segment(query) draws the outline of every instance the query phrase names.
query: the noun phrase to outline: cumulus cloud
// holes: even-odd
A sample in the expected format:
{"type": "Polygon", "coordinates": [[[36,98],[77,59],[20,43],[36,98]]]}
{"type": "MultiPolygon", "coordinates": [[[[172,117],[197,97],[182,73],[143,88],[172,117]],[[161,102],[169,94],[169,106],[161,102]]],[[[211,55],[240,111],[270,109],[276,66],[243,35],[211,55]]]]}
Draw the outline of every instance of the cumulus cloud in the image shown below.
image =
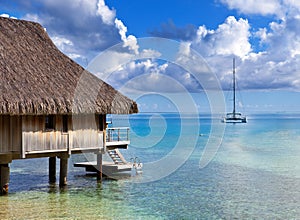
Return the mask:
{"type": "MultiPolygon", "coordinates": [[[[252,34],[260,40],[260,43],[265,45],[265,50],[257,52],[250,52],[244,56],[239,56],[235,55],[237,66],[237,75],[239,87],[243,89],[287,89],[300,90],[300,84],[299,80],[300,72],[300,38],[298,37],[300,33],[300,18],[294,17],[290,18],[286,18],[278,22],[271,22],[267,28],[263,28],[252,34]]],[[[207,60],[214,72],[218,74],[220,80],[224,88],[229,89],[231,84],[232,76],[232,64],[230,60],[233,56],[228,56],[221,54],[216,54],[215,56],[207,57],[207,60]]]]}
{"type": "Polygon", "coordinates": [[[126,84],[130,83],[130,89],[137,91],[156,91],[165,87],[158,86],[165,82],[162,77],[166,70],[168,64],[160,65],[152,60],[148,59],[147,60],[133,61],[128,63],[117,71],[111,74],[108,80],[109,83],[113,85],[117,88],[121,88],[126,84]]]}
{"type": "MultiPolygon", "coordinates": [[[[236,58],[238,84],[241,89],[300,89],[299,71],[300,67],[300,28],[300,19],[296,16],[277,21],[271,22],[268,27],[262,28],[255,32],[251,32],[251,27],[249,23],[246,19],[237,19],[230,15],[226,20],[215,29],[210,30],[204,26],[200,26],[193,40],[187,41],[182,41],[176,56],[176,62],[179,66],[172,63],[165,63],[155,59],[149,59],[137,61],[133,61],[128,64],[121,67],[110,76],[109,83],[118,88],[122,88],[125,84],[130,85],[131,90],[141,91],[164,92],[179,92],[184,88],[191,92],[200,92],[204,87],[209,88],[216,87],[216,80],[211,74],[210,70],[207,66],[195,59],[194,49],[201,55],[211,68],[213,72],[217,74],[219,81],[224,89],[230,89],[232,82],[232,57],[236,58]],[[252,51],[250,38],[257,38],[261,45],[265,45],[261,51],[252,51]],[[177,85],[166,82],[171,79],[180,84],[177,85]],[[200,73],[196,79],[194,73],[200,73]],[[189,70],[181,68],[189,66],[189,70]]],[[[127,29],[120,23],[118,28],[124,42],[127,40],[126,35],[127,29]]],[[[149,49],[142,52],[149,53],[150,57],[154,55],[159,59],[160,55],[157,51],[149,49]]],[[[130,53],[116,53],[113,57],[124,56],[130,53]]]]}
{"type": "Polygon", "coordinates": [[[296,0],[283,0],[283,4],[289,8],[289,9],[296,10],[300,10],[300,2],[296,0]]]}
{"type": "Polygon", "coordinates": [[[116,27],[119,31],[119,33],[124,44],[124,47],[127,47],[136,54],[138,54],[138,50],[139,46],[138,46],[136,37],[132,35],[126,36],[127,31],[127,27],[124,25],[122,21],[116,18],[115,21],[115,25],[116,27]]]}
{"type": "Polygon", "coordinates": [[[104,0],[99,0],[97,4],[97,14],[101,16],[103,23],[110,25],[112,25],[114,21],[116,14],[115,10],[113,10],[109,9],[109,7],[105,5],[105,4],[104,0]]]}
{"type": "MultiPolygon", "coordinates": [[[[254,54],[248,58],[243,65],[244,66],[243,71],[248,73],[255,79],[261,82],[260,88],[274,87],[275,88],[282,88],[299,89],[300,85],[298,79],[300,75],[299,67],[300,51],[300,38],[298,37],[300,33],[300,17],[288,17],[278,22],[271,22],[268,29],[260,30],[259,36],[261,37],[261,43],[267,45],[267,49],[260,53],[254,54]],[[249,73],[250,69],[253,73],[249,73]]],[[[249,83],[244,82],[247,87],[256,87],[251,84],[252,79],[249,83]]],[[[246,78],[250,81],[250,76],[246,78]]]]}
{"type": "Polygon", "coordinates": [[[230,89],[232,81],[232,58],[236,57],[238,84],[243,89],[279,89],[300,90],[300,81],[298,80],[300,76],[300,36],[300,2],[291,0],[275,1],[260,1],[252,0],[243,2],[232,0],[222,0],[221,2],[229,7],[247,15],[257,14],[261,16],[266,16],[270,20],[276,16],[276,20],[270,22],[268,26],[262,27],[258,29],[253,29],[247,19],[240,19],[230,16],[221,24],[215,29],[208,29],[203,25],[198,27],[197,33],[195,38],[189,41],[186,45],[185,51],[189,52],[189,47],[198,51],[205,59],[211,68],[217,75],[224,89],[230,89]],[[254,50],[252,43],[257,41],[261,48],[254,50]]]}
{"type": "Polygon", "coordinates": [[[209,30],[204,26],[200,26],[198,29],[196,38],[193,42],[193,47],[195,48],[203,54],[207,56],[218,55],[228,55],[233,54],[238,56],[243,57],[250,53],[252,49],[251,50],[251,45],[249,41],[250,34],[249,30],[250,26],[247,20],[243,19],[236,20],[236,18],[230,15],[223,24],[220,24],[216,30],[209,30]]]}
{"type": "Polygon", "coordinates": [[[297,54],[297,50],[299,50],[299,46],[296,46],[299,44],[299,40],[297,36],[299,33],[299,29],[297,27],[300,23],[298,18],[290,18],[277,22],[271,22],[268,29],[265,28],[258,31],[257,34],[260,38],[261,44],[265,44],[269,46],[267,50],[269,57],[274,59],[276,57],[277,60],[282,60],[291,56],[295,56],[297,54]]]}
{"type": "Polygon", "coordinates": [[[296,0],[263,0],[265,1],[257,0],[249,0],[245,1],[233,0],[220,0],[220,2],[227,6],[230,9],[234,9],[244,14],[248,15],[256,14],[254,15],[268,16],[272,15],[277,17],[278,18],[282,19],[286,17],[286,16],[295,15],[299,14],[300,10],[300,2],[296,0]]]}
{"type": "MultiPolygon", "coordinates": [[[[177,92],[189,91],[191,92],[200,91],[201,86],[193,76],[191,73],[179,66],[173,63],[165,62],[160,61],[155,59],[146,59],[142,60],[134,60],[121,66],[115,71],[111,71],[109,75],[106,77],[106,81],[117,89],[121,89],[131,93],[150,92],[177,92]]],[[[101,77],[101,73],[99,76],[101,77]]]]}
{"type": "Polygon", "coordinates": [[[0,17],[10,18],[17,19],[16,17],[12,16],[11,16],[8,14],[4,13],[0,15],[0,17]]]}
{"type": "Polygon", "coordinates": [[[247,14],[251,14],[270,15],[281,15],[282,13],[282,8],[279,0],[262,0],[264,1],[258,0],[249,0],[245,1],[235,0],[221,0],[222,3],[226,5],[231,9],[236,9],[242,13],[247,14]]]}
{"type": "Polygon", "coordinates": [[[4,14],[6,13],[0,15],[2,17],[9,18],[10,17],[9,14],[4,14]]]}
{"type": "Polygon", "coordinates": [[[300,16],[290,14],[284,18],[277,21],[270,22],[269,26],[262,28],[257,31],[251,33],[251,27],[247,20],[243,19],[237,19],[231,16],[228,18],[214,30],[210,30],[203,26],[198,27],[197,37],[194,40],[184,43],[182,49],[182,54],[189,54],[192,48],[196,50],[202,55],[209,65],[214,73],[216,73],[224,89],[230,89],[232,84],[232,57],[236,58],[238,84],[241,89],[285,89],[300,90],[300,36],[300,16]],[[253,51],[251,44],[251,39],[256,38],[262,46],[262,51],[253,51]]]}

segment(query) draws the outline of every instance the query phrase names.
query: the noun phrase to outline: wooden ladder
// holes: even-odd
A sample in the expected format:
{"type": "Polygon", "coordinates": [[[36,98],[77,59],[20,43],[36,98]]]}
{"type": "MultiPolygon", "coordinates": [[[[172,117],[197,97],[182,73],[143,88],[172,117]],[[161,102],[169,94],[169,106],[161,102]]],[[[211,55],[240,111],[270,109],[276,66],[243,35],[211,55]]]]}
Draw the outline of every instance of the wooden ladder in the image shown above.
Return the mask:
{"type": "Polygon", "coordinates": [[[114,150],[110,150],[106,151],[108,152],[108,154],[115,164],[127,164],[127,162],[123,156],[118,149],[112,149],[114,150]]]}

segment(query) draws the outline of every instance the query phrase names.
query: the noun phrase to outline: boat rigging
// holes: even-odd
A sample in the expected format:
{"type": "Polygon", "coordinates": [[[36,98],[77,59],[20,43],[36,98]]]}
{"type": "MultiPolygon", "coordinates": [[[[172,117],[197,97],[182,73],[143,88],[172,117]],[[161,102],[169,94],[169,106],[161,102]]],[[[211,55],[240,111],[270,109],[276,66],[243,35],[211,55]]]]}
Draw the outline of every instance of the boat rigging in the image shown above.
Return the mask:
{"type": "Polygon", "coordinates": [[[238,112],[236,112],[236,88],[235,65],[235,58],[233,58],[233,92],[233,111],[229,113],[225,114],[227,115],[223,117],[221,121],[224,123],[247,123],[247,118],[240,113],[238,112]]]}

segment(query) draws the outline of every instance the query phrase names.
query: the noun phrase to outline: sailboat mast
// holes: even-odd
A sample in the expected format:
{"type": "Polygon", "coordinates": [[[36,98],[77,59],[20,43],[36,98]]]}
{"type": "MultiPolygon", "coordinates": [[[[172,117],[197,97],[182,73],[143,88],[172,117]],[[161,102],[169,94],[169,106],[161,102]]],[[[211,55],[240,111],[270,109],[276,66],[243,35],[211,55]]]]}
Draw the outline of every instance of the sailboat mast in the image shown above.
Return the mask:
{"type": "Polygon", "coordinates": [[[233,57],[233,83],[232,87],[233,91],[233,100],[232,98],[233,104],[233,111],[226,114],[225,117],[222,118],[222,122],[225,123],[247,123],[247,118],[240,113],[238,112],[236,112],[236,86],[237,88],[236,77],[235,61],[235,57],[233,57]]]}
{"type": "Polygon", "coordinates": [[[235,92],[236,88],[235,75],[235,58],[233,58],[233,115],[235,118],[236,108],[236,96],[235,92]]]}

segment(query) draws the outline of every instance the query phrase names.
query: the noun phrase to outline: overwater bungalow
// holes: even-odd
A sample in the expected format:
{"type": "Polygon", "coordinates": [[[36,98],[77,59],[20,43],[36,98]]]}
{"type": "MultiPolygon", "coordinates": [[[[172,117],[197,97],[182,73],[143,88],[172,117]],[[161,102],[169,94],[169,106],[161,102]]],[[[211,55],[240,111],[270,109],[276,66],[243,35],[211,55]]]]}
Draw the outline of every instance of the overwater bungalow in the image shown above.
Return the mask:
{"type": "Polygon", "coordinates": [[[121,142],[115,141],[109,144],[105,143],[108,138],[106,132],[106,114],[129,114],[138,112],[137,104],[132,100],[121,94],[112,87],[89,72],[57,49],[42,26],[38,23],[21,20],[0,17],[0,153],[0,189],[2,193],[8,192],[9,174],[9,164],[14,160],[32,158],[49,157],[49,178],[52,183],[56,180],[56,158],[60,158],[60,186],[67,184],[67,175],[68,159],[71,154],[90,152],[97,153],[99,172],[97,177],[101,178],[102,155],[107,151],[107,144],[110,149],[121,147],[126,147],[129,142],[121,142]]]}

